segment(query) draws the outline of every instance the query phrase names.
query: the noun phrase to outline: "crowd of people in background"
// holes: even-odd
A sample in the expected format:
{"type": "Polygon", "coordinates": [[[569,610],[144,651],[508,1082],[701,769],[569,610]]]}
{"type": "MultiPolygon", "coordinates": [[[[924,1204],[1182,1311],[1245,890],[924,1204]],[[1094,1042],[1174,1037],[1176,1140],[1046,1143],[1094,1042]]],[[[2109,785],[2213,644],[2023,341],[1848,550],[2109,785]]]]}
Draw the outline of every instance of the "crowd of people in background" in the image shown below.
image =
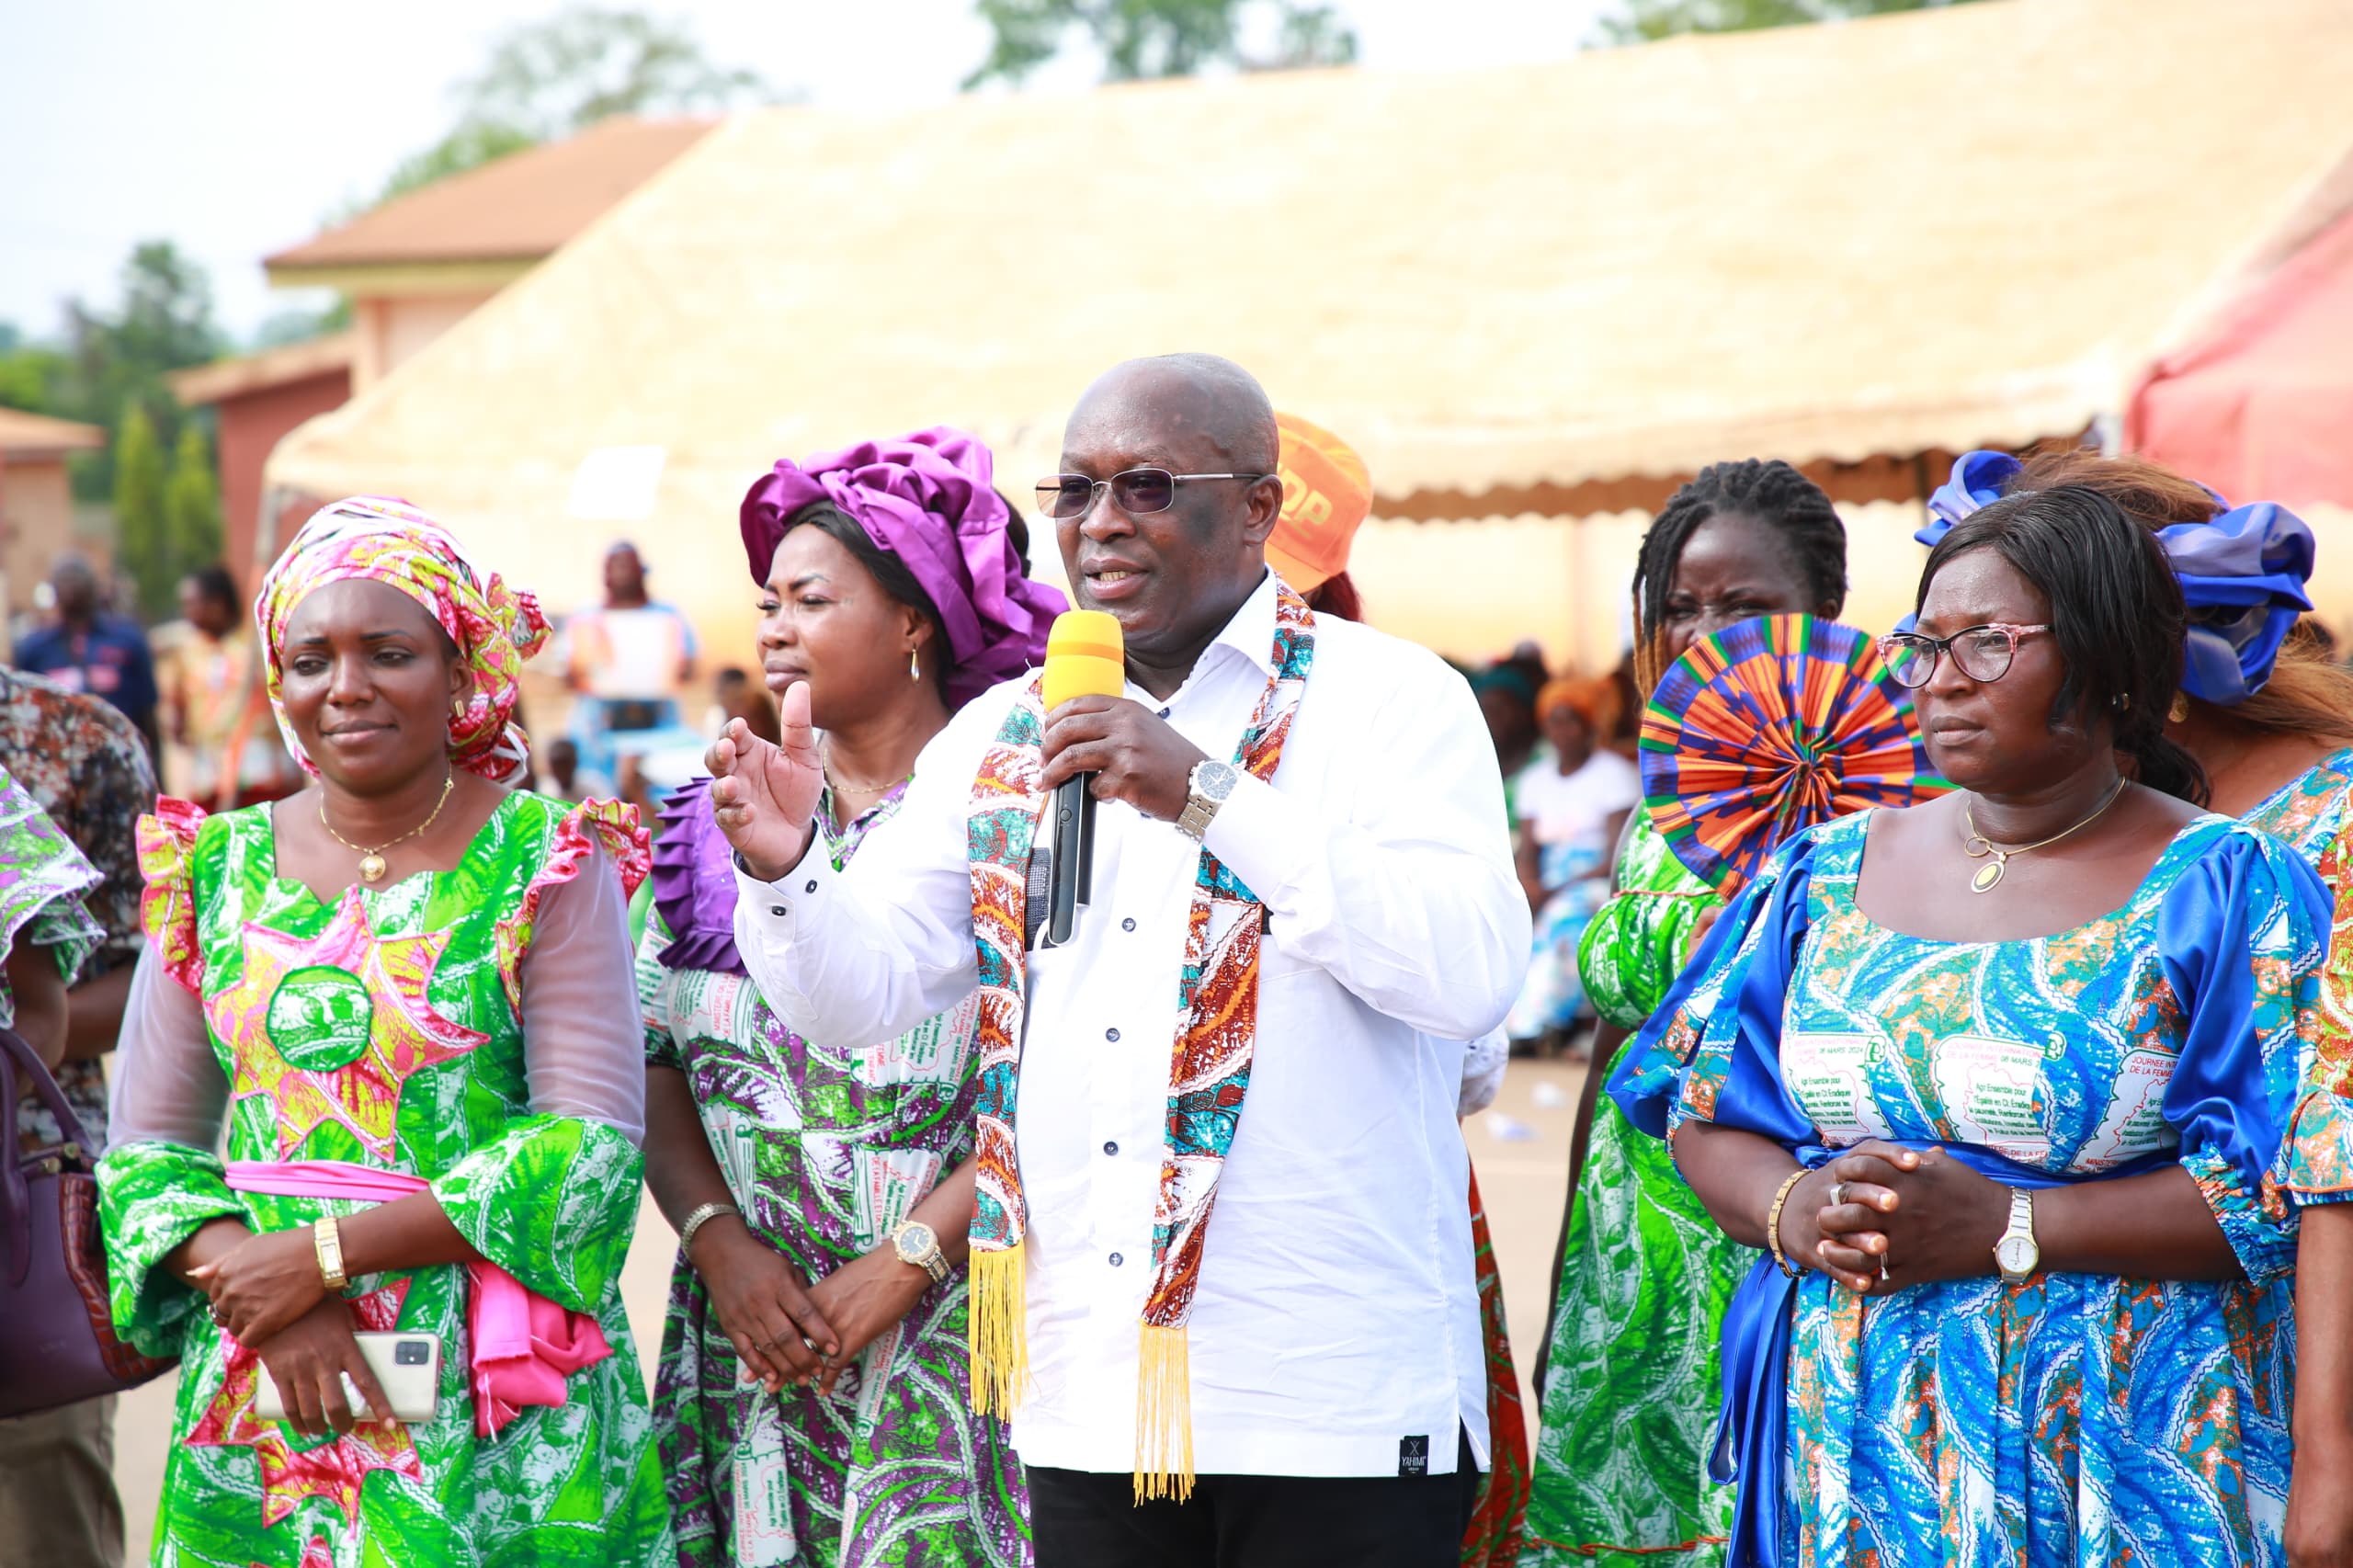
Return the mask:
{"type": "MultiPolygon", "coordinates": [[[[180,1369],[157,1561],[779,1564],[1880,1564],[1883,1568],[2339,1562],[2353,1550],[2353,1444],[2341,1430],[2353,1334],[2353,948],[2337,918],[2353,858],[2353,682],[2308,610],[2315,540],[2299,519],[2125,457],[1969,453],[1930,501],[1915,613],[1878,633],[1938,791],[1795,833],[1742,885],[1695,874],[1654,819],[1633,744],[1644,702],[1696,644],[1758,616],[1839,617],[1848,591],[1845,530],[1827,494],[1786,462],[1728,460],[1676,490],[1642,540],[1620,667],[1554,672],[1534,647],[1467,671],[1381,632],[1347,567],[1373,489],[1361,458],[1222,359],[1185,354],[1118,366],[1082,394],[1039,499],[1078,603],[1119,623],[1126,687],[1048,706],[1040,673],[1067,597],[1029,575],[1029,534],[980,441],[941,426],[774,465],[733,517],[758,629],[712,671],[630,541],[605,551],[602,595],[561,629],[415,506],[359,496],[321,509],[246,600],[226,571],[197,573],[153,643],[81,559],[62,560],[0,685],[0,1026],[61,1094],[18,1107],[18,1159],[94,1150],[112,1334],[180,1369]],[[1547,1322],[1522,1328],[1539,1403],[1523,1412],[1495,1257],[1458,1121],[1490,1101],[1511,1051],[1587,1059],[1547,1322]],[[650,1397],[619,1292],[643,1186],[679,1235],[650,1397]],[[1098,799],[1091,892],[1066,941],[1052,934],[1047,797],[1074,776],[1098,799]],[[442,1352],[424,1410],[361,1338],[397,1329],[442,1352]],[[520,711],[525,662],[551,645],[571,707],[534,741],[520,711]]],[[[108,1395],[0,1419],[0,1512],[38,1562],[119,1559],[108,1395]]]]}

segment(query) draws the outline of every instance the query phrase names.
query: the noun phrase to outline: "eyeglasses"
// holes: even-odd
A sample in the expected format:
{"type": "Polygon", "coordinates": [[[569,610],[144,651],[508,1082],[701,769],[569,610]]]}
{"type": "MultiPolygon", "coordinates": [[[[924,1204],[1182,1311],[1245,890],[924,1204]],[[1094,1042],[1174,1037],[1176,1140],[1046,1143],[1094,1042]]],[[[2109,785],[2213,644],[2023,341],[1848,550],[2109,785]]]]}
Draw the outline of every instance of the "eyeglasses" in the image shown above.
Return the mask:
{"type": "Polygon", "coordinates": [[[1998,681],[2011,668],[2019,638],[2052,631],[2049,624],[2024,625],[1987,623],[1965,629],[1941,639],[1913,631],[1881,635],[1877,643],[1893,678],[1902,687],[1915,689],[1926,686],[1932,677],[1938,656],[1949,653],[1962,675],[1976,682],[1998,681]]]}
{"type": "Polygon", "coordinates": [[[1141,467],[1122,472],[1108,480],[1097,481],[1079,474],[1061,473],[1038,482],[1038,504],[1050,518],[1067,519],[1083,516],[1093,506],[1097,489],[1108,488],[1116,506],[1131,516],[1166,511],[1173,504],[1176,486],[1184,483],[1204,481],[1239,481],[1254,483],[1275,475],[1261,473],[1209,473],[1176,474],[1156,467],[1141,467]]]}

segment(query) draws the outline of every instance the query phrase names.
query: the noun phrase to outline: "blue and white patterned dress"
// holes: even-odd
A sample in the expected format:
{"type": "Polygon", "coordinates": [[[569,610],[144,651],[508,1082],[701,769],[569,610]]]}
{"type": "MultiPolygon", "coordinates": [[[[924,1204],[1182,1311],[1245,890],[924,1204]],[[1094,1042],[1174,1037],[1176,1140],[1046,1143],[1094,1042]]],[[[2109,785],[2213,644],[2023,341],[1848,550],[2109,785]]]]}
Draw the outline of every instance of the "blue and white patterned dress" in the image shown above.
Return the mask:
{"type": "Polygon", "coordinates": [[[1854,893],[1872,813],[1862,812],[1795,838],[1720,924],[1614,1086],[1629,1113],[1655,1131],[1667,1114],[1745,1129],[1806,1153],[1875,1138],[1942,1147],[2018,1181],[2075,1181],[2178,1163],[2191,1173],[2247,1276],[2242,1282],[2164,1281],[2045,1272],[2014,1287],[1991,1275],[1859,1300],[1810,1272],[1793,1289],[1779,1539],[1783,1563],[1910,1568],[2087,1568],[2128,1562],[2209,1568],[2281,1564],[2293,1375],[2293,1218],[2270,1177],[2295,1090],[2302,1025],[2313,1003],[2330,910],[2324,888],[2279,842],[2227,819],[2205,815],[2181,830],[2124,907],[2071,930],[2030,940],[1971,944],[1924,939],[1881,927],[1856,907],[1854,893]]]}

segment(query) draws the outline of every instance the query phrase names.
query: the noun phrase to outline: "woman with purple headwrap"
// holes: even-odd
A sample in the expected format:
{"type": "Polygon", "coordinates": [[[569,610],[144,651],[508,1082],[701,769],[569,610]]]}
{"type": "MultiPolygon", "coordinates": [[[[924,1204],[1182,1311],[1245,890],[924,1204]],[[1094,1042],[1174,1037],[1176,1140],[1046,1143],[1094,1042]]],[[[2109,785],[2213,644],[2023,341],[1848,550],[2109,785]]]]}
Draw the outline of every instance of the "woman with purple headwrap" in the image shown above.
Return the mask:
{"type": "MultiPolygon", "coordinates": [[[[648,1043],[648,1182],[682,1238],[664,1338],[655,1414],[683,1564],[1017,1564],[1030,1561],[1025,1487],[1004,1427],[970,1406],[965,1258],[978,1066],[973,997],[890,1041],[807,1041],[782,1027],[747,979],[733,940],[737,881],[700,780],[667,804],[639,973],[648,1043]]],[[[740,524],[761,612],[758,643],[767,686],[779,696],[805,682],[827,784],[818,818],[836,867],[894,814],[925,745],[969,698],[1039,662],[1062,596],[1025,578],[984,446],[944,427],[779,465],[746,494],[740,524]]]]}

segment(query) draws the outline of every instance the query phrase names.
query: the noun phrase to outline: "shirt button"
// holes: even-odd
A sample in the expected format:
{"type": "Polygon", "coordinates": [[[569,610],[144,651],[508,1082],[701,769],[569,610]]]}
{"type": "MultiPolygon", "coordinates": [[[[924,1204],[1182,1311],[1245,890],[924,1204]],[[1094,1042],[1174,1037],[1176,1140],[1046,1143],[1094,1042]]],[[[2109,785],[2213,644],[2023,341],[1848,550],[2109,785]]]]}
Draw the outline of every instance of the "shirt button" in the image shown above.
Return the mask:
{"type": "Polygon", "coordinates": [[[1106,1030],[1106,1040],[1111,1042],[1118,1042],[1120,1038],[1120,1031],[1116,1028],[1112,1028],[1106,1030]]]}
{"type": "Polygon", "coordinates": [[[1116,1141],[1107,1141],[1103,1145],[1103,1151],[1106,1155],[1116,1155],[1119,1151],[1119,1145],[1116,1141]]]}
{"type": "Polygon", "coordinates": [[[1163,720],[1166,720],[1170,717],[1172,710],[1168,707],[1165,707],[1158,710],[1158,717],[1163,720]]]}
{"type": "Polygon", "coordinates": [[[1121,1266],[1123,1259],[1122,1255],[1117,1252],[1112,1252],[1108,1258],[1110,1266],[1116,1267],[1121,1266]]]}
{"type": "Polygon", "coordinates": [[[1136,922],[1131,916],[1122,919],[1121,926],[1122,930],[1126,932],[1131,932],[1135,929],[1136,922]]]}
{"type": "Polygon", "coordinates": [[[772,915],[779,917],[787,915],[789,912],[787,906],[781,905],[774,905],[770,911],[772,915]]]}
{"type": "Polygon", "coordinates": [[[818,884],[815,879],[812,879],[805,884],[804,892],[808,894],[814,894],[818,890],[818,884]]]}

